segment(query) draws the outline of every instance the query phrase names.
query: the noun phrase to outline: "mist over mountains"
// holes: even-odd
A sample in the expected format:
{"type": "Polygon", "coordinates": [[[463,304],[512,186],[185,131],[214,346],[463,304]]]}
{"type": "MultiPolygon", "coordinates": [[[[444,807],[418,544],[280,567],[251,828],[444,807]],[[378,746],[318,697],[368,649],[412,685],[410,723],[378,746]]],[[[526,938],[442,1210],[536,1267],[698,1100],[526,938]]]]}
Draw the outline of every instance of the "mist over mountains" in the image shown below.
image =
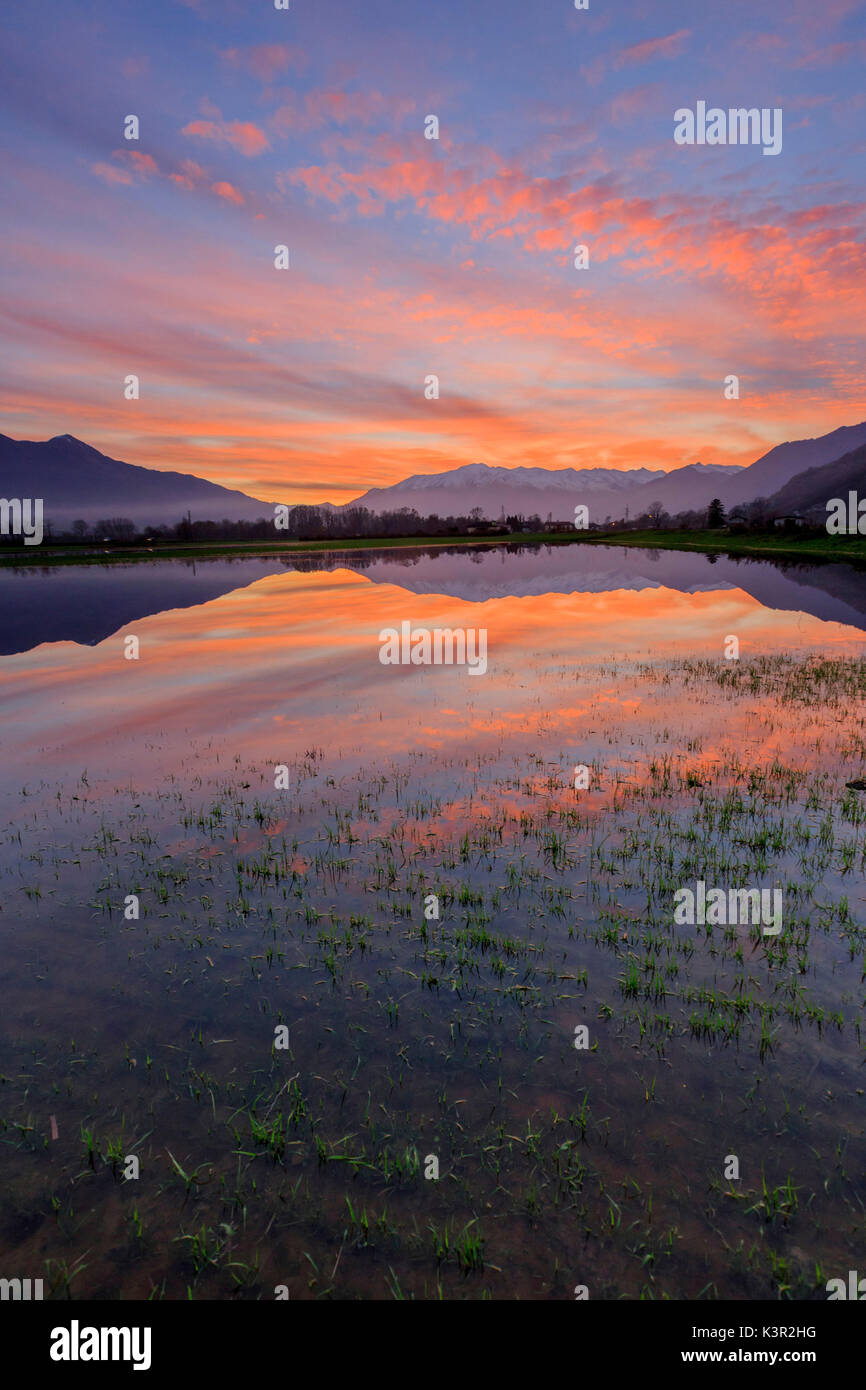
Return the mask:
{"type": "Polygon", "coordinates": [[[575,505],[587,505],[591,520],[620,519],[629,510],[634,516],[657,500],[668,511],[675,502],[678,509],[705,506],[720,490],[727,478],[741,472],[741,468],[694,464],[669,472],[643,468],[625,471],[602,468],[550,470],[539,468],[504,468],[471,464],[437,475],[416,475],[390,487],[370,490],[348,506],[364,506],[375,512],[411,507],[421,514],[469,514],[474,507],[481,507],[485,516],[493,521],[503,515],[532,515],[573,522],[575,505]]]}
{"type": "MultiPolygon", "coordinates": [[[[591,523],[635,518],[658,507],[669,513],[703,509],[717,496],[727,508],[765,497],[777,514],[825,507],[827,499],[866,482],[866,425],[865,421],[816,438],[779,444],[748,467],[695,463],[670,471],[646,468],[623,471],[601,467],[581,469],[506,468],[473,463],[432,475],[414,475],[388,487],[371,489],[342,507],[319,503],[321,511],[345,512],[361,506],[376,514],[408,508],[422,515],[467,516],[477,507],[488,520],[517,515],[572,522],[576,505],[586,505],[591,523]]],[[[159,471],[113,459],[67,433],[42,442],[18,441],[0,434],[0,494],[7,498],[43,498],[45,519],[57,530],[67,529],[79,518],[91,527],[104,518],[125,517],[140,527],[177,524],[189,513],[194,521],[253,521],[273,518],[275,502],[260,500],[189,474],[159,471]]]]}
{"type": "Polygon", "coordinates": [[[15,440],[0,434],[0,495],[9,498],[43,498],[45,517],[62,530],[79,518],[91,525],[104,518],[122,516],[141,526],[176,524],[189,512],[198,520],[255,520],[273,514],[274,504],[258,500],[191,475],[174,472],[162,472],[110,458],[67,433],[41,442],[15,440]]]}

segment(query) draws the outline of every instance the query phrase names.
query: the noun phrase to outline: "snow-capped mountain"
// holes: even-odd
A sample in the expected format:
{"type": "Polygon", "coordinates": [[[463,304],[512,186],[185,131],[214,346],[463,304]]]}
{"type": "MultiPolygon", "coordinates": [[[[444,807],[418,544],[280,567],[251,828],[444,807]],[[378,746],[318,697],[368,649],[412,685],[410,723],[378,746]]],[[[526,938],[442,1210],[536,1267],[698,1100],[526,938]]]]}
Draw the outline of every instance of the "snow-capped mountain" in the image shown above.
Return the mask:
{"type": "Polygon", "coordinates": [[[646,468],[623,470],[600,468],[550,470],[542,468],[506,468],[474,463],[433,475],[414,475],[390,487],[371,489],[346,507],[363,506],[375,512],[412,508],[420,514],[465,515],[478,506],[489,520],[513,514],[538,515],[543,519],[573,520],[576,505],[587,506],[590,521],[603,522],[607,516],[619,520],[628,508],[633,517],[659,503],[666,510],[705,507],[727,482],[745,470],[738,466],[691,464],[671,472],[646,468]]]}

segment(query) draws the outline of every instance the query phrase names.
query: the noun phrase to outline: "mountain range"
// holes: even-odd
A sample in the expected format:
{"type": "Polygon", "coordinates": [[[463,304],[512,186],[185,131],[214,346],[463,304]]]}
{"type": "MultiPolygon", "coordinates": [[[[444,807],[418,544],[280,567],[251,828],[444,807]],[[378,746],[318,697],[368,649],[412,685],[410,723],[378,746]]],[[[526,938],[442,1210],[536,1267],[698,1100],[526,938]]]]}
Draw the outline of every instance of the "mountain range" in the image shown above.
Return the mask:
{"type": "MultiPolygon", "coordinates": [[[[591,522],[623,519],[627,513],[633,518],[653,509],[656,503],[670,513],[704,508],[717,496],[727,508],[763,497],[776,501],[776,494],[804,472],[824,470],[820,479],[812,479],[818,489],[831,488],[820,499],[838,495],[831,468],[825,469],[866,442],[866,422],[857,425],[841,427],[822,437],[779,444],[748,467],[696,463],[669,471],[642,469],[619,471],[601,468],[577,470],[509,469],[472,464],[436,475],[416,475],[390,487],[370,490],[348,506],[365,506],[374,511],[413,507],[421,513],[467,514],[478,505],[489,519],[512,514],[552,516],[554,520],[573,520],[575,505],[586,504],[591,522]]],[[[795,510],[795,492],[780,498],[780,512],[795,510]]]]}
{"type": "Polygon", "coordinates": [[[542,468],[504,468],[475,463],[436,475],[416,475],[390,487],[370,490],[348,506],[364,506],[375,512],[410,507],[422,514],[468,514],[479,505],[487,518],[495,520],[504,515],[538,515],[544,520],[574,520],[575,505],[586,505],[591,522],[623,518],[628,510],[633,517],[658,502],[665,511],[704,507],[744,470],[739,466],[693,464],[668,472],[643,468],[625,471],[601,468],[549,470],[542,468]]]}
{"type": "Polygon", "coordinates": [[[18,441],[0,434],[0,494],[7,498],[43,498],[44,516],[62,530],[78,518],[91,525],[103,518],[126,517],[140,526],[175,524],[189,512],[195,520],[256,520],[274,514],[274,504],[258,500],[188,474],[158,471],[112,459],[67,433],[42,442],[18,441]]]}
{"type": "Polygon", "coordinates": [[[817,438],[785,443],[770,450],[733,481],[723,500],[730,505],[753,500],[758,497],[770,498],[801,473],[838,461],[866,442],[866,422],[851,426],[844,426],[817,438]]]}
{"type": "MultiPolygon", "coordinates": [[[[749,466],[690,464],[671,471],[643,468],[624,471],[600,467],[582,469],[504,468],[475,463],[431,475],[414,475],[388,487],[371,489],[342,507],[320,504],[325,510],[342,511],[361,505],[374,512],[412,508],[421,514],[468,515],[476,506],[491,521],[507,515],[538,515],[544,520],[573,520],[576,505],[586,505],[591,523],[639,516],[659,506],[668,512],[703,509],[717,496],[727,508],[764,497],[775,514],[824,508],[829,497],[845,495],[850,487],[866,487],[866,424],[841,427],[819,438],[788,442],[776,446],[749,466]]],[[[45,519],[61,530],[80,518],[92,526],[99,519],[122,516],[142,527],[177,523],[189,512],[194,520],[255,520],[274,517],[274,505],[186,473],[157,471],[111,458],[67,433],[42,442],[15,440],[0,434],[0,494],[7,498],[43,498],[45,519]]]]}
{"type": "Polygon", "coordinates": [[[826,503],[831,498],[840,497],[847,503],[849,489],[859,491],[860,495],[866,495],[866,445],[861,445],[835,460],[822,466],[810,467],[799,473],[768,499],[769,508],[777,515],[797,513],[807,516],[812,513],[826,518],[826,503]]]}

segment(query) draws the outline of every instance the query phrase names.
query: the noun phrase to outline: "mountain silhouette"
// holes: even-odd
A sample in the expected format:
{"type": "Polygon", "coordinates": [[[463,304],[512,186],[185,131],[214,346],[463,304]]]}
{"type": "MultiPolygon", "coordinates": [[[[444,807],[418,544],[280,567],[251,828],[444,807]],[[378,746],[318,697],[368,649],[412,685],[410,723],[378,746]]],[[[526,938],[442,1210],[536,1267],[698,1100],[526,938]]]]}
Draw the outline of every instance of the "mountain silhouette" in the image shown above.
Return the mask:
{"type": "Polygon", "coordinates": [[[7,498],[42,498],[45,519],[53,523],[56,529],[66,529],[77,518],[92,524],[101,519],[123,516],[141,526],[175,524],[189,512],[195,520],[256,520],[274,516],[274,504],[258,500],[186,473],[165,472],[126,463],[109,457],[67,433],[42,442],[15,440],[0,434],[0,492],[7,498]]]}
{"type": "Polygon", "coordinates": [[[771,508],[778,515],[798,512],[806,514],[814,512],[817,519],[827,520],[827,501],[841,497],[847,503],[849,490],[857,491],[860,497],[866,497],[866,443],[841,457],[819,467],[812,467],[798,474],[768,500],[771,508]]]}
{"type": "MultiPolygon", "coordinates": [[[[376,512],[410,507],[422,515],[467,515],[477,506],[488,519],[517,514],[573,521],[577,505],[586,505],[591,523],[640,516],[658,504],[668,513],[705,509],[712,498],[719,497],[727,508],[760,497],[771,498],[778,511],[802,510],[826,486],[840,488],[827,473],[781,495],[799,476],[839,462],[841,479],[849,474],[841,465],[866,443],[866,422],[837,429],[822,437],[779,444],[748,467],[692,464],[666,472],[660,470],[505,468],[476,463],[430,475],[414,475],[388,487],[372,489],[341,508],[319,503],[322,510],[341,510],[362,505],[376,512]]],[[[175,524],[189,513],[195,521],[251,521],[274,518],[274,505],[188,474],[159,471],[113,459],[67,433],[42,442],[15,440],[0,434],[0,493],[7,498],[43,498],[44,518],[58,529],[66,529],[78,518],[90,523],[122,515],[140,527],[175,524]]]]}

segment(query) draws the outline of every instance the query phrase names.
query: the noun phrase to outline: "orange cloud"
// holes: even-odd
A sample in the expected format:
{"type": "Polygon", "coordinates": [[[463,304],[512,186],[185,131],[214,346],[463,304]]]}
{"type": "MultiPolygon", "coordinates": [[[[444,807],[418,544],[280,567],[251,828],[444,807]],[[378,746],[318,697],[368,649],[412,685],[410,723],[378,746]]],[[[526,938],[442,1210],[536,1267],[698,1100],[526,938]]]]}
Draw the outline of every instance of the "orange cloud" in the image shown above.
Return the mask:
{"type": "MultiPolygon", "coordinates": [[[[627,273],[662,275],[737,286],[743,311],[800,335],[811,336],[819,325],[836,323],[837,331],[856,332],[856,315],[864,309],[863,275],[866,263],[862,234],[866,205],[839,206],[798,211],[781,220],[778,207],[770,206],[758,213],[730,210],[710,197],[625,198],[618,193],[618,182],[609,176],[577,187],[571,177],[538,178],[515,166],[493,176],[429,156],[413,160],[399,159],[351,172],[334,163],[291,170],[277,177],[278,188],[302,185],[311,195],[337,204],[354,198],[362,215],[381,215],[389,205],[407,201],[436,221],[468,225],[473,240],[518,239],[526,251],[566,253],[573,239],[589,241],[593,261],[618,261],[627,273]]],[[[639,88],[633,97],[645,97],[648,89],[639,88]]]]}
{"type": "MultiPolygon", "coordinates": [[[[280,176],[297,203],[297,186],[336,203],[363,200],[367,208],[411,207],[454,228],[452,264],[395,253],[386,274],[342,282],[343,256],[322,249],[321,274],[293,279],[290,311],[275,301],[270,281],[229,248],[219,254],[220,296],[212,299],[212,271],[197,277],[171,229],[135,271],[107,250],[96,266],[90,246],[64,250],[63,275],[73,272],[83,288],[81,312],[35,315],[32,302],[7,305],[5,315],[28,352],[39,350],[53,384],[49,397],[21,369],[4,386],[5,432],[30,437],[69,431],[130,462],[196,473],[264,497],[340,501],[413,473],[430,473],[479,459],[508,466],[674,467],[687,462],[750,462],[779,439],[815,435],[856,418],[863,398],[863,368],[853,352],[839,356],[837,343],[861,341],[866,312],[865,204],[828,202],[832,192],[787,212],[771,191],[629,196],[624,175],[539,177],[536,168],[464,146],[463,165],[416,140],[413,159],[393,136],[382,142],[349,136],[370,168],[322,164],[280,176]],[[136,350],[151,389],[148,417],[135,416],[99,384],[129,346],[115,308],[120,302],[136,313],[136,350]],[[576,239],[590,244],[593,263],[609,264],[604,295],[572,271],[570,249],[576,239]],[[728,369],[740,373],[746,389],[735,413],[722,403],[721,380],[728,369]],[[427,368],[442,375],[442,400],[424,403],[421,388],[427,368]],[[500,261],[497,238],[510,238],[507,265],[500,261]]],[[[244,196],[189,160],[167,177],[241,205],[244,196]]],[[[138,173],[128,155],[100,176],[110,184],[129,182],[138,173]]],[[[17,240],[10,252],[41,267],[45,249],[17,240]]],[[[366,251],[379,243],[380,230],[360,228],[366,251]]],[[[115,193],[95,186],[91,195],[109,209],[115,193]]]]}

